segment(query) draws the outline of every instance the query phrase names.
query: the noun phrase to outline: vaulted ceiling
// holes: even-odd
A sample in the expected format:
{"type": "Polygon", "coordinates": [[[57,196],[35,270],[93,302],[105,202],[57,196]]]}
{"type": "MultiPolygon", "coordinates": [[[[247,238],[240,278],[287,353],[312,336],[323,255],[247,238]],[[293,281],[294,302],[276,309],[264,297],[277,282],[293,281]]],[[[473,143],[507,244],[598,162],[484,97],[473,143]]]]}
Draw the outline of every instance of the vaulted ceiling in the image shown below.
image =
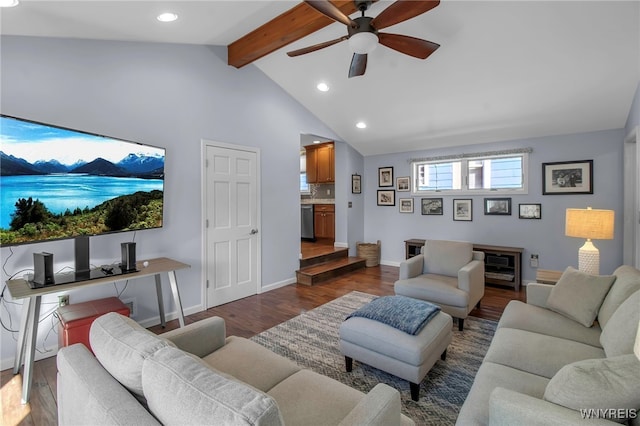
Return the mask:
{"type": "MultiPolygon", "coordinates": [[[[351,55],[347,41],[292,59],[285,52],[345,36],[346,26],[317,16],[318,12],[310,10],[303,16],[310,21],[300,25],[300,16],[285,29],[319,27],[317,31],[272,52],[259,52],[242,60],[256,66],[361,153],[370,155],[438,147],[583,132],[624,127],[640,76],[640,2],[636,1],[443,1],[434,10],[384,30],[437,42],[441,47],[426,60],[416,59],[379,45],[370,55],[365,76],[347,78],[351,55]],[[327,93],[315,89],[318,82],[325,82],[331,88],[327,93]],[[355,128],[358,121],[367,122],[367,129],[355,128]]],[[[291,1],[45,1],[23,0],[19,6],[0,10],[0,34],[220,45],[227,46],[299,4],[291,1]],[[168,9],[178,14],[179,20],[166,24],[159,23],[154,17],[168,9]]],[[[372,4],[366,16],[376,16],[393,2],[382,0],[372,4]]],[[[352,7],[349,2],[335,1],[346,10],[352,7]]],[[[287,30],[281,37],[297,38],[287,30]]],[[[230,49],[230,60],[236,54],[230,49]]]]}

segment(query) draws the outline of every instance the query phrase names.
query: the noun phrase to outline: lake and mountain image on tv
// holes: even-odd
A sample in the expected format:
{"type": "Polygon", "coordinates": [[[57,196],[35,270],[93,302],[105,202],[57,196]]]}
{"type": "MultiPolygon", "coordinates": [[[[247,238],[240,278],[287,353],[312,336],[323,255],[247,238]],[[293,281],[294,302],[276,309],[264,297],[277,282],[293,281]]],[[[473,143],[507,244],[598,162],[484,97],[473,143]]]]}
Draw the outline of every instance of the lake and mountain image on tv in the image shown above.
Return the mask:
{"type": "Polygon", "coordinates": [[[100,234],[162,227],[165,149],[2,115],[0,119],[0,245],[11,245],[100,234]]]}

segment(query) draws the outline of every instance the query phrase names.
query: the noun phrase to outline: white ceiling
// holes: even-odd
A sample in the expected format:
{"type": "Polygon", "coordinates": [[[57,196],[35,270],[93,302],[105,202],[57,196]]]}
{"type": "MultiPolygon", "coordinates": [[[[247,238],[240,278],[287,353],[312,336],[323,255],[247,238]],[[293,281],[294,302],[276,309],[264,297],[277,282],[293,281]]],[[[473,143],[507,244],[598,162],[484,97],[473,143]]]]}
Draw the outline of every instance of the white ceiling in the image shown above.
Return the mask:
{"type": "MultiPolygon", "coordinates": [[[[640,76],[640,1],[471,1],[444,1],[432,11],[382,31],[409,35],[438,43],[442,46],[426,60],[412,58],[381,46],[370,54],[365,76],[348,79],[347,74],[351,56],[346,42],[296,58],[289,58],[285,52],[346,35],[344,24],[336,23],[253,63],[363,155],[370,155],[438,147],[592,131],[624,127],[640,76]],[[323,94],[314,88],[319,81],[329,83],[331,90],[323,94]],[[355,122],[367,121],[367,130],[356,129],[355,122]]],[[[296,4],[292,1],[55,1],[22,1],[18,7],[0,10],[0,33],[5,34],[137,41],[227,45],[296,4]],[[176,12],[181,18],[169,25],[155,21],[155,15],[168,10],[176,12]]],[[[372,6],[366,15],[375,16],[392,2],[382,0],[372,6]]]]}

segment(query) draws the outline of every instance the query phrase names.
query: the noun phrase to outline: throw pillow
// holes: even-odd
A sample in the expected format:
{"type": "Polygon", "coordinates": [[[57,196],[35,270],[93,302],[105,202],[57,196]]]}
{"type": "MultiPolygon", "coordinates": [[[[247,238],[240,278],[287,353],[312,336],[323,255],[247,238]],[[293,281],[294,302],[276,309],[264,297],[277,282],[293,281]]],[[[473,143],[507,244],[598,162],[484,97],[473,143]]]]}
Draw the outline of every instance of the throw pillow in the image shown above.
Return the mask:
{"type": "Polygon", "coordinates": [[[164,425],[202,425],[209,424],[232,425],[280,426],[284,424],[275,400],[268,395],[248,385],[220,374],[212,369],[199,359],[176,348],[167,347],[158,351],[144,362],[142,370],[142,385],[149,409],[154,416],[164,425]]]}
{"type": "Polygon", "coordinates": [[[607,357],[629,354],[633,354],[633,348],[636,338],[638,327],[640,320],[640,290],[639,290],[626,299],[612,315],[607,323],[603,328],[600,337],[600,342],[604,350],[607,357]]]}
{"type": "Polygon", "coordinates": [[[563,273],[559,280],[551,291],[547,301],[547,306],[549,309],[576,321],[586,327],[591,327],[597,315],[599,309],[608,291],[615,280],[615,275],[603,276],[591,275],[577,270],[569,266],[563,273]]]}
{"type": "Polygon", "coordinates": [[[640,406],[640,361],[632,354],[609,358],[584,360],[564,366],[553,376],[547,385],[543,398],[548,401],[574,410],[587,409],[601,409],[605,413],[616,415],[621,412],[629,413],[640,406]]]}
{"type": "Polygon", "coordinates": [[[139,396],[143,396],[141,377],[142,365],[145,359],[161,348],[168,346],[174,346],[174,344],[145,329],[131,319],[116,313],[108,313],[96,319],[92,324],[90,330],[90,343],[95,356],[106,370],[119,382],[133,393],[139,396]]]}

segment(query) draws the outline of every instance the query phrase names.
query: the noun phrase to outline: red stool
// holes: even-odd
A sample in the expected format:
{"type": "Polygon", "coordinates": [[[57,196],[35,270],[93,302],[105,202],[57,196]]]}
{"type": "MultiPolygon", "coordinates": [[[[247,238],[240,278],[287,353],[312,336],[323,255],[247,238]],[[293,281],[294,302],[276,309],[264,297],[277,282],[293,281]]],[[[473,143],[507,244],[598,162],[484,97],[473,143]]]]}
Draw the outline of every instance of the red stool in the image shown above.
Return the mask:
{"type": "Polygon", "coordinates": [[[57,308],[57,314],[59,318],[59,326],[58,343],[59,347],[65,347],[77,343],[81,343],[91,350],[89,339],[89,333],[92,322],[101,315],[111,312],[116,312],[126,316],[130,316],[130,310],[119,298],[115,297],[101,299],[75,304],[70,304],[57,308]]]}

